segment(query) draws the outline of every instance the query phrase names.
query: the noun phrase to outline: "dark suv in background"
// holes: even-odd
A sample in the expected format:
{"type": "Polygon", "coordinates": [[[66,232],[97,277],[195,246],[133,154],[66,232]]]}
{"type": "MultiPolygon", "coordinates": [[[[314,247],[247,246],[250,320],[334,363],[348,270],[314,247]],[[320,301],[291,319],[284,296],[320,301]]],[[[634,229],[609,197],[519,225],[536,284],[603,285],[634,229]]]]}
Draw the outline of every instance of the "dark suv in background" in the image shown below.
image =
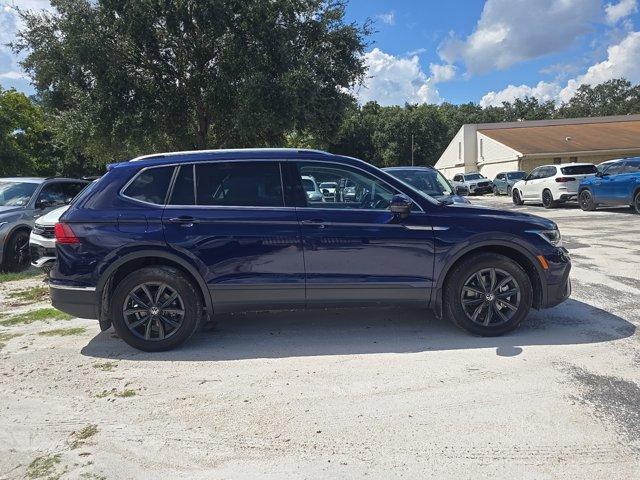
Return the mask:
{"type": "Polygon", "coordinates": [[[37,178],[18,177],[14,178],[0,178],[0,270],[11,271],[23,270],[29,266],[29,235],[36,219],[56,208],[69,203],[89,182],[80,179],[62,178],[37,178]]]}
{"type": "Polygon", "coordinates": [[[53,305],[75,316],[98,319],[103,330],[113,324],[119,336],[132,346],[149,351],[168,350],[189,338],[203,320],[211,320],[214,314],[235,311],[343,306],[402,305],[427,306],[469,331],[481,335],[499,335],[517,328],[531,309],[557,305],[570,295],[570,261],[554,222],[526,214],[440,202],[361,160],[311,150],[262,149],[250,150],[204,151],[153,155],[109,166],[107,173],[78,196],[55,229],[58,261],[51,275],[50,286],[53,305]],[[333,196],[315,200],[308,198],[301,182],[305,176],[337,185],[333,196]]]}

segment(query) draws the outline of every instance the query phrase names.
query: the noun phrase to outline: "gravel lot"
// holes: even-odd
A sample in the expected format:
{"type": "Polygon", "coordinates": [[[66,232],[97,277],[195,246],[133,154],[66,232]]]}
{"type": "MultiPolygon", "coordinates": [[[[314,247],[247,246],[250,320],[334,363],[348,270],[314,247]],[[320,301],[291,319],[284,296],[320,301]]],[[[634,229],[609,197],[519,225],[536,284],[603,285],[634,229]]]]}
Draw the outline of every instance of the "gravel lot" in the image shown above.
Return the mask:
{"type": "Polygon", "coordinates": [[[39,277],[0,283],[0,438],[0,478],[285,478],[483,478],[640,478],[640,343],[636,328],[640,323],[640,217],[623,208],[588,213],[571,206],[549,211],[537,206],[514,207],[507,197],[472,198],[473,202],[528,211],[553,218],[559,225],[574,262],[572,299],[553,309],[532,314],[524,325],[511,335],[495,339],[474,338],[421,310],[333,311],[247,314],[222,318],[217,331],[201,333],[179,351],[150,355],[131,349],[109,332],[100,333],[96,321],[51,318],[54,312],[41,311],[48,302],[34,287],[44,285],[39,277]]]}

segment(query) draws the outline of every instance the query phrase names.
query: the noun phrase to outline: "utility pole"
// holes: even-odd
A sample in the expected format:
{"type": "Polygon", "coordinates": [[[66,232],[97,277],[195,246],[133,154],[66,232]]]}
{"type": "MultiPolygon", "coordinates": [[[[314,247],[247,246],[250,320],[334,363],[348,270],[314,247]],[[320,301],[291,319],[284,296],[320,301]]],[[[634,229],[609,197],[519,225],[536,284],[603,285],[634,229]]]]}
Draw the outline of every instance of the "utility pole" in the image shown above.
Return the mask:
{"type": "Polygon", "coordinates": [[[411,137],[411,166],[414,166],[414,134],[412,134],[411,137]]]}

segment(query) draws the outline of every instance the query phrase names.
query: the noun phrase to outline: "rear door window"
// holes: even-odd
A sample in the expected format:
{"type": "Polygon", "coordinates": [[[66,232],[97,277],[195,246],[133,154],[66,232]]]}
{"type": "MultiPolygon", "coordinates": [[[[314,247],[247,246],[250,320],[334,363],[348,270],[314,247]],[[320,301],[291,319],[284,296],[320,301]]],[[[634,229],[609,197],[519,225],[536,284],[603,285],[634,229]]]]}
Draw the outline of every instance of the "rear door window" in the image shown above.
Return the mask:
{"type": "Polygon", "coordinates": [[[570,166],[561,167],[561,171],[563,175],[579,175],[594,174],[598,171],[595,165],[572,165],[570,166]]]}
{"type": "Polygon", "coordinates": [[[157,167],[149,168],[140,172],[131,183],[123,192],[124,195],[130,198],[152,204],[161,205],[165,204],[169,184],[175,168],[173,167],[157,167]]]}
{"type": "Polygon", "coordinates": [[[636,160],[632,161],[628,161],[625,168],[625,173],[640,173],[640,161],[636,160]]]}
{"type": "Polygon", "coordinates": [[[243,161],[239,162],[214,162],[196,165],[196,205],[225,206],[283,207],[284,203],[280,166],[278,162],[264,161],[243,161]]]}

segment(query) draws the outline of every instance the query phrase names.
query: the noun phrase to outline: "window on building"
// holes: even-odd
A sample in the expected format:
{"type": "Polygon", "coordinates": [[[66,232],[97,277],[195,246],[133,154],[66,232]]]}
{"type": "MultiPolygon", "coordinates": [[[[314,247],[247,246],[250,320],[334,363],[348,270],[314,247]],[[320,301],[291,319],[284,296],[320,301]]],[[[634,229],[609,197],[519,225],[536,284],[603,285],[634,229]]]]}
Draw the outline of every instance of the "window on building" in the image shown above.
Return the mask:
{"type": "Polygon", "coordinates": [[[561,164],[562,162],[562,158],[560,157],[554,157],[553,159],[553,163],[556,164],[561,164]]]}
{"type": "Polygon", "coordinates": [[[462,157],[462,143],[460,142],[458,142],[458,158],[461,159],[462,157]]]}

